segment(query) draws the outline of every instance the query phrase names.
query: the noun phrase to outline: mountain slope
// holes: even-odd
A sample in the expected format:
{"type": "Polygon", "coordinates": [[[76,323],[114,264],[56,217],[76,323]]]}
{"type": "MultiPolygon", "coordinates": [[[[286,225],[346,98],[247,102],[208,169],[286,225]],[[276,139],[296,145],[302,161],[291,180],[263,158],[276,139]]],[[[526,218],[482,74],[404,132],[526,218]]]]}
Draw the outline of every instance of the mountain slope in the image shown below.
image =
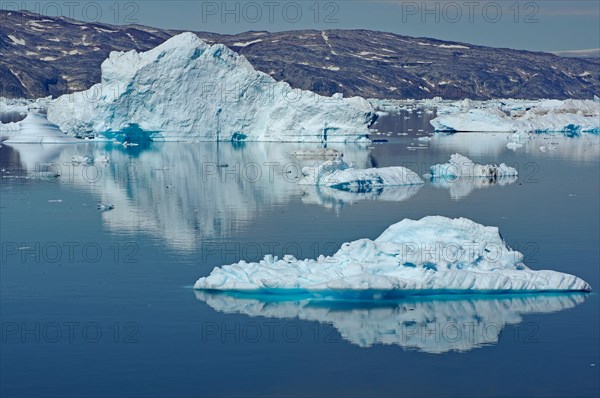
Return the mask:
{"type": "MultiPolygon", "coordinates": [[[[407,37],[388,33],[360,30],[331,30],[327,31],[247,32],[236,35],[222,35],[204,32],[196,32],[199,37],[209,43],[222,43],[248,58],[255,68],[269,74],[279,81],[286,81],[294,87],[311,90],[324,95],[341,92],[345,95],[378,98],[429,98],[440,96],[449,99],[486,99],[502,97],[525,98],[591,98],[600,92],[600,63],[590,60],[560,57],[554,54],[477,46],[431,39],[407,37]]],[[[0,97],[37,97],[62,94],[86,89],[100,80],[100,65],[111,51],[149,50],[181,31],[155,29],[137,25],[123,26],[87,23],[60,17],[47,17],[32,13],[0,11],[0,97]]]]}

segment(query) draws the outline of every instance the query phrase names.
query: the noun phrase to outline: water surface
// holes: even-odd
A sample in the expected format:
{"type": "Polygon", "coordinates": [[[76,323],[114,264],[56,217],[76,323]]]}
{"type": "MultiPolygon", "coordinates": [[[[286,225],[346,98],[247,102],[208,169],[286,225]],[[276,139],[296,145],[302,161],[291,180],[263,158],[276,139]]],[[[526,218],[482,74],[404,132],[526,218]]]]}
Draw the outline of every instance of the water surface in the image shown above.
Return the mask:
{"type": "Polygon", "coordinates": [[[525,263],[533,269],[550,269],[574,274],[589,282],[595,291],[600,285],[599,258],[599,137],[536,136],[514,152],[505,145],[515,139],[509,134],[470,134],[438,135],[428,142],[417,139],[427,133],[427,121],[416,117],[411,127],[382,119],[379,138],[390,141],[366,147],[340,147],[346,160],[362,167],[404,165],[423,175],[432,164],[445,162],[456,151],[479,163],[506,163],[520,170],[518,180],[502,185],[470,181],[444,186],[430,184],[359,194],[296,185],[299,169],[318,160],[292,157],[292,151],[311,149],[316,145],[246,143],[146,144],[134,147],[103,143],[61,146],[1,146],[0,206],[2,246],[0,314],[2,319],[1,396],[82,396],[341,396],[433,397],[470,396],[599,396],[599,302],[597,294],[434,298],[383,303],[324,303],[296,300],[281,302],[192,291],[191,284],[217,266],[244,260],[255,261],[267,254],[312,257],[335,252],[343,242],[364,238],[374,239],[394,221],[431,215],[466,217],[485,225],[498,226],[509,245],[525,253],[525,263]],[[74,154],[95,158],[105,153],[112,159],[108,165],[72,164],[74,154]],[[114,204],[114,211],[98,212],[97,203],[114,204]]]}

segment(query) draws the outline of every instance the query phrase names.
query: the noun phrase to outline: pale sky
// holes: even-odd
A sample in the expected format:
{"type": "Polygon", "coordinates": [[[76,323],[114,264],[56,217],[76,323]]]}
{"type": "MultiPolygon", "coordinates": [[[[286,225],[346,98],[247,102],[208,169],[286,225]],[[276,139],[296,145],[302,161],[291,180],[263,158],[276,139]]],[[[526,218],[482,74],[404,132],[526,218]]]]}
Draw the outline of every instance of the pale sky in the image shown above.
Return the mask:
{"type": "Polygon", "coordinates": [[[114,1],[41,1],[0,1],[0,8],[12,10],[23,8],[51,16],[62,15],[85,21],[122,24],[138,23],[155,27],[223,33],[238,33],[250,30],[276,31],[306,29],[369,29],[419,37],[427,37],[482,45],[541,51],[574,50],[600,48],[600,0],[587,0],[565,1],[561,0],[525,1],[506,0],[490,1],[459,0],[455,1],[435,1],[431,0],[409,1],[391,0],[307,1],[198,1],[184,0],[114,1]]]}

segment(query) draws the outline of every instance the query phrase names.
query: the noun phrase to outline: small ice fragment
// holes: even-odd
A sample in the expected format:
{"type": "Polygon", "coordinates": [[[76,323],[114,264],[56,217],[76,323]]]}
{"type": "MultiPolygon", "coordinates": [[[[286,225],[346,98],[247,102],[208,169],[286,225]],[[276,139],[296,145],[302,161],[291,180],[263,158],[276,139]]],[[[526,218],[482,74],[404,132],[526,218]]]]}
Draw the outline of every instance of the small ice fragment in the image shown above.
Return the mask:
{"type": "Polygon", "coordinates": [[[106,154],[102,154],[94,159],[94,163],[109,163],[110,159],[106,154]]]}
{"type": "Polygon", "coordinates": [[[513,142],[511,142],[506,145],[508,149],[513,150],[515,150],[519,148],[523,147],[523,145],[519,143],[513,142]]]}
{"type": "Polygon", "coordinates": [[[87,163],[91,163],[91,159],[86,156],[80,155],[74,155],[72,158],[72,163],[76,164],[87,163]]]}

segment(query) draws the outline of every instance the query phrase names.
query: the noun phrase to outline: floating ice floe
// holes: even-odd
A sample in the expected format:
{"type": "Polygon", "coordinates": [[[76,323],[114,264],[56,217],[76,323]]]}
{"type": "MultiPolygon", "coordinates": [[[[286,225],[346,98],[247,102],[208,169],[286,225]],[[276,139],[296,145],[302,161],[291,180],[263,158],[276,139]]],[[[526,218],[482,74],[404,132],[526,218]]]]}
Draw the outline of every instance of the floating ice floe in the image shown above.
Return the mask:
{"type": "Polygon", "coordinates": [[[105,154],[102,154],[94,158],[93,162],[95,163],[102,164],[107,164],[111,161],[110,160],[109,156],[105,154]]]}
{"type": "Polygon", "coordinates": [[[363,239],[343,244],[339,251],[332,256],[301,260],[289,255],[281,259],[268,255],[259,263],[238,263],[215,268],[209,276],[201,278],[195,283],[194,289],[279,294],[310,294],[322,297],[342,295],[366,299],[382,299],[414,294],[520,292],[544,292],[591,291],[590,285],[576,276],[548,270],[536,271],[530,270],[523,262],[523,254],[508,248],[496,227],[486,227],[464,218],[454,219],[438,216],[430,216],[417,221],[407,219],[392,225],[375,240],[363,239]]]}
{"type": "Polygon", "coordinates": [[[82,155],[73,155],[71,161],[74,164],[85,164],[94,162],[92,160],[92,159],[86,156],[82,155]]]}
{"type": "Polygon", "coordinates": [[[253,317],[263,317],[275,319],[297,319],[331,325],[340,333],[342,339],[360,347],[367,348],[376,345],[396,345],[405,349],[437,354],[455,351],[462,352],[498,343],[503,329],[508,325],[517,325],[523,321],[523,316],[530,314],[552,313],[573,308],[585,301],[586,293],[558,294],[526,294],[514,295],[460,296],[453,298],[414,297],[386,302],[361,302],[315,299],[283,300],[278,296],[216,293],[205,291],[195,291],[196,297],[217,311],[228,314],[241,314],[253,317]]]}
{"type": "Polygon", "coordinates": [[[86,91],[61,96],[48,105],[48,118],[66,132],[81,135],[93,134],[122,140],[189,141],[236,141],[323,142],[368,142],[366,135],[377,116],[371,105],[361,97],[345,98],[339,93],[327,98],[306,90],[292,89],[286,82],[278,82],[268,75],[255,70],[245,58],[221,44],[208,45],[192,33],[183,33],[146,52],[112,52],[101,66],[101,82],[86,91]]]}
{"type": "Polygon", "coordinates": [[[380,187],[415,185],[424,184],[423,180],[415,173],[403,167],[387,167],[379,168],[359,169],[347,164],[340,158],[334,160],[328,161],[316,167],[305,167],[302,171],[302,177],[299,182],[300,185],[308,185],[327,186],[336,189],[353,192],[367,192],[380,187]]]}
{"type": "Polygon", "coordinates": [[[482,177],[492,179],[496,179],[504,177],[513,177],[518,175],[518,170],[503,163],[499,165],[492,164],[482,165],[474,163],[471,159],[457,153],[451,155],[449,163],[431,166],[429,176],[434,179],[453,179],[465,177],[482,177]]]}
{"type": "MultiPolygon", "coordinates": [[[[3,143],[8,144],[56,144],[79,143],[80,141],[63,133],[58,127],[48,122],[45,116],[35,111],[30,111],[22,121],[9,124],[13,125],[8,129],[10,134],[6,134],[10,137],[3,143]]],[[[6,131],[1,131],[3,136],[6,131]]],[[[3,130],[5,125],[1,125],[3,130]]]]}
{"type": "Polygon", "coordinates": [[[343,155],[342,151],[332,148],[319,148],[315,149],[311,149],[297,150],[291,153],[292,157],[307,159],[335,159],[343,155]]]}
{"type": "Polygon", "coordinates": [[[515,150],[523,147],[523,144],[516,142],[508,142],[506,146],[507,148],[514,151],[515,150]]]}
{"type": "Polygon", "coordinates": [[[499,165],[492,164],[482,165],[474,163],[471,159],[459,154],[452,154],[449,163],[443,164],[438,164],[431,167],[429,177],[432,185],[438,188],[444,188],[449,189],[451,198],[456,200],[461,199],[469,195],[474,189],[483,188],[496,185],[502,186],[517,182],[518,170],[503,163],[499,165]]]}

